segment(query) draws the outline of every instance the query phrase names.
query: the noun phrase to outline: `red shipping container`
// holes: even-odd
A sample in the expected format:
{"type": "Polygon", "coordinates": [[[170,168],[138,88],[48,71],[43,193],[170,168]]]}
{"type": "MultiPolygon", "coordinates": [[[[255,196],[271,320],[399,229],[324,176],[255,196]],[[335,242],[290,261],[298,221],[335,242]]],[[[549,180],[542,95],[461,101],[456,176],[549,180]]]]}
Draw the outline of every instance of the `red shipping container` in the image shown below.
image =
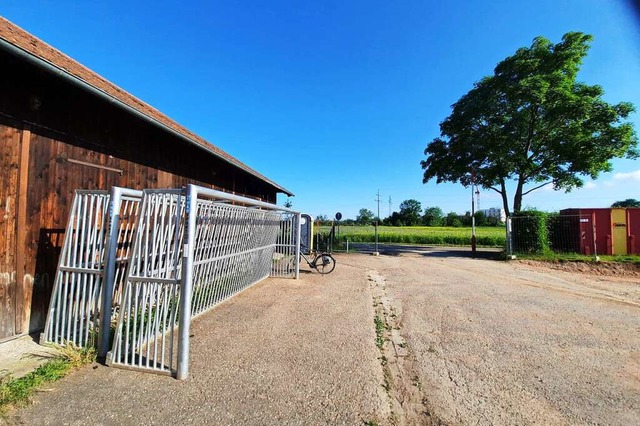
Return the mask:
{"type": "Polygon", "coordinates": [[[640,254],[640,208],[627,208],[627,219],[628,241],[628,254],[640,254]]]}
{"type": "Polygon", "coordinates": [[[561,216],[569,216],[573,215],[580,216],[580,249],[581,253],[586,255],[601,254],[612,254],[611,219],[611,208],[570,208],[559,211],[561,216]],[[593,224],[595,221],[595,248],[593,242],[594,228],[593,224]]]}

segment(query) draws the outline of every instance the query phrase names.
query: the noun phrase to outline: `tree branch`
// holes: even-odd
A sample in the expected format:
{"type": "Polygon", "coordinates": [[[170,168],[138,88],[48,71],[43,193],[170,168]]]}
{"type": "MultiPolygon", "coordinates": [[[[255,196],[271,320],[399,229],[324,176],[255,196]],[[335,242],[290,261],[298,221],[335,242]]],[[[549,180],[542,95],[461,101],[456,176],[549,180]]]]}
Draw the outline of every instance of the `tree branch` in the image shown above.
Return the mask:
{"type": "Polygon", "coordinates": [[[531,148],[535,126],[537,116],[538,104],[532,107],[530,120],[529,124],[528,133],[524,154],[526,159],[530,159],[528,153],[531,148]]]}
{"type": "Polygon", "coordinates": [[[522,194],[522,196],[526,195],[531,192],[535,190],[539,189],[549,184],[553,183],[553,181],[548,181],[550,182],[547,182],[531,189],[530,189],[522,194]]]}
{"type": "Polygon", "coordinates": [[[493,190],[498,193],[501,194],[502,194],[502,191],[499,190],[493,187],[489,187],[489,189],[493,190]]]}

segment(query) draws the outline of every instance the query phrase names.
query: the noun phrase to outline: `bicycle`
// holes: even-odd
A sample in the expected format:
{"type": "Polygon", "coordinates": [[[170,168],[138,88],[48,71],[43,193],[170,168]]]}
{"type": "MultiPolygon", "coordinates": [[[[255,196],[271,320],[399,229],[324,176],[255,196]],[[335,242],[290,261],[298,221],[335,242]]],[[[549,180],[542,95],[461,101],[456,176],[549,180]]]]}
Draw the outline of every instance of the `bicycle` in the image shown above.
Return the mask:
{"type": "Polygon", "coordinates": [[[332,272],[335,268],[336,262],[332,255],[326,252],[322,252],[316,253],[314,258],[310,261],[305,255],[303,251],[300,251],[300,255],[306,261],[310,268],[316,269],[320,273],[324,275],[332,272]]]}

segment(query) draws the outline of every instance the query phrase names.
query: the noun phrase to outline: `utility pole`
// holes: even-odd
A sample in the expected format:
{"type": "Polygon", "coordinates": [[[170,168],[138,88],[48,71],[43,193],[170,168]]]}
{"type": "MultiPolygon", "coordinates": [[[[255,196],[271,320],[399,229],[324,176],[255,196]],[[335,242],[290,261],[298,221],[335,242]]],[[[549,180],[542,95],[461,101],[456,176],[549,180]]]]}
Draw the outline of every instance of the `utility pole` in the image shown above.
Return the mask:
{"type": "Polygon", "coordinates": [[[475,255],[476,249],[476,240],[475,217],[475,177],[472,171],[471,190],[471,199],[472,207],[471,212],[472,232],[471,243],[472,251],[475,255]]]}
{"type": "Polygon", "coordinates": [[[388,201],[389,205],[389,209],[388,216],[391,216],[392,201],[391,196],[389,196],[389,200],[388,201]]]}
{"type": "Polygon", "coordinates": [[[378,243],[378,223],[380,216],[380,197],[379,188],[376,195],[378,197],[376,198],[377,204],[377,216],[376,218],[374,228],[375,226],[375,252],[372,254],[375,256],[379,256],[378,243]]]}

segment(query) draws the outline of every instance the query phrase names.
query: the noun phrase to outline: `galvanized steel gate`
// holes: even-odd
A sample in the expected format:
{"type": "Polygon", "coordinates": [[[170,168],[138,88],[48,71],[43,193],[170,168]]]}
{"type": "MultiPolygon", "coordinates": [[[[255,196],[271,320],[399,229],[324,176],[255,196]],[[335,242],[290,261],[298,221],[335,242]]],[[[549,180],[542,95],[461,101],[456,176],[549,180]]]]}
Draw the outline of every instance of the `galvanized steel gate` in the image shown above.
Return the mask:
{"type": "Polygon", "coordinates": [[[189,329],[191,319],[245,289],[269,276],[298,276],[300,214],[293,211],[267,203],[196,186],[190,185],[184,190],[145,190],[133,248],[120,303],[120,310],[112,349],[106,358],[109,365],[175,375],[180,379],[186,378],[188,371],[189,349],[189,329]],[[287,253],[290,265],[284,273],[276,260],[282,260],[281,256],[274,256],[277,246],[281,253],[287,253]]]}
{"type": "Polygon", "coordinates": [[[106,356],[109,365],[175,375],[185,379],[188,369],[190,320],[234,295],[269,276],[299,278],[300,213],[271,204],[200,187],[189,185],[186,189],[138,191],[115,187],[110,192],[77,190],[74,198],[61,253],[45,329],[40,341],[61,344],[72,342],[78,346],[97,345],[99,356],[106,356]],[[111,351],[107,354],[113,325],[112,318],[117,318],[111,351]]]}
{"type": "Polygon", "coordinates": [[[108,340],[108,333],[111,315],[113,293],[118,291],[128,257],[128,249],[142,192],[114,187],[111,192],[79,190],[76,191],[69,217],[54,284],[44,331],[41,336],[40,341],[61,344],[69,342],[82,347],[92,344],[97,344],[105,354],[107,345],[96,341],[98,329],[107,330],[99,338],[108,340]],[[104,325],[98,328],[98,319],[104,325]]]}

